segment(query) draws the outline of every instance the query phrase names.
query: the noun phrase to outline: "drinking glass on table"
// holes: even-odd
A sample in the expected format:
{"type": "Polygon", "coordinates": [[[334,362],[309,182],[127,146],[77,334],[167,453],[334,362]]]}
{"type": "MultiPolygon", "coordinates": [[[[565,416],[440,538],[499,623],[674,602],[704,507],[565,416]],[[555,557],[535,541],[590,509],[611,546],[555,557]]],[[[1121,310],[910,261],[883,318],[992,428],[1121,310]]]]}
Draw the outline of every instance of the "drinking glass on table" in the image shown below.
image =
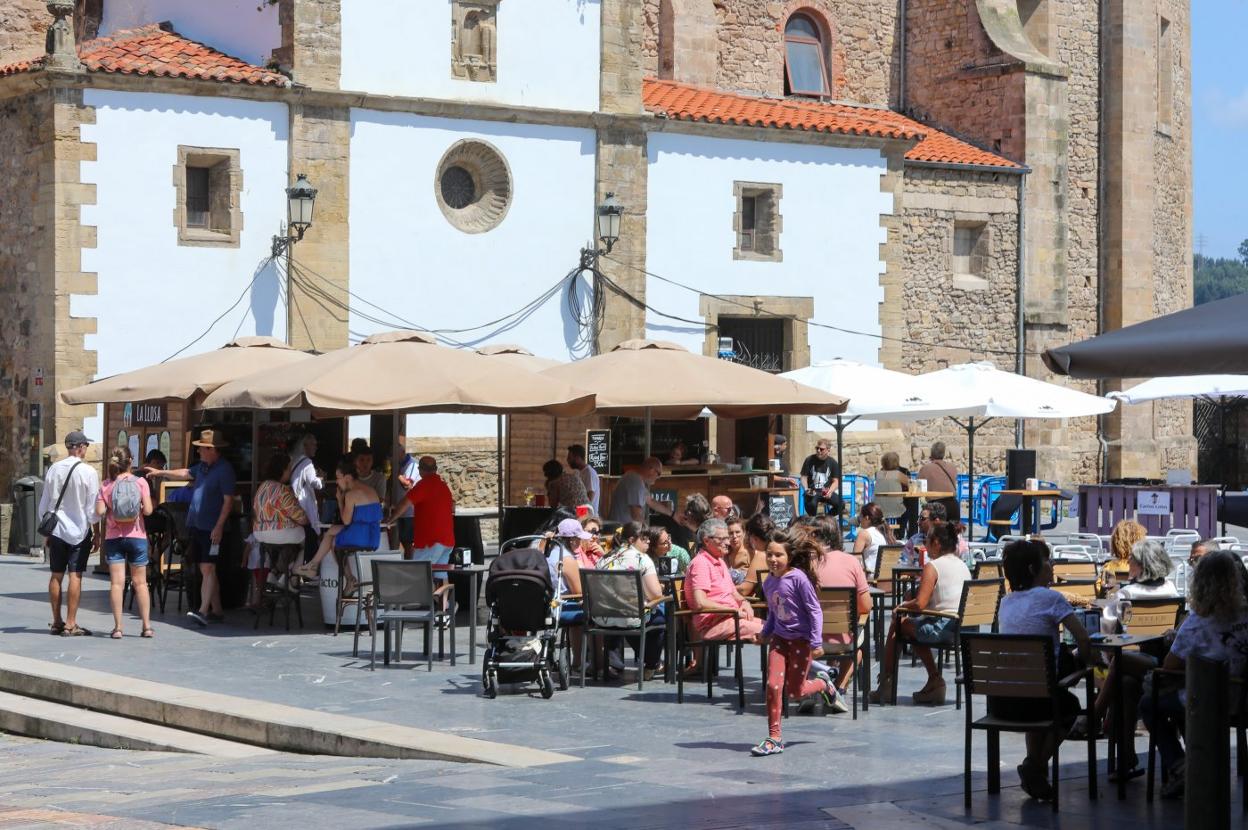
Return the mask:
{"type": "Polygon", "coordinates": [[[1119,617],[1121,629],[1125,636],[1128,632],[1128,627],[1132,620],[1132,603],[1128,600],[1121,600],[1119,603],[1119,617]]]}

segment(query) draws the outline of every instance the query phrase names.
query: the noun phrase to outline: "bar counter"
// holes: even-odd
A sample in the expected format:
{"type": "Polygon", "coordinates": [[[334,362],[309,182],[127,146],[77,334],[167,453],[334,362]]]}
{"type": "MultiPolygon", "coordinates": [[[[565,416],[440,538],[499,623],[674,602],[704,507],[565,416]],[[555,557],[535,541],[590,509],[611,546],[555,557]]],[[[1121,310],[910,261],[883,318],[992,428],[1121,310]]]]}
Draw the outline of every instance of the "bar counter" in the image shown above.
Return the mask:
{"type": "MultiPolygon", "coordinates": [[[[737,506],[741,516],[750,516],[757,510],[760,498],[764,498],[770,493],[797,494],[797,487],[777,486],[777,479],[783,476],[764,470],[730,472],[721,466],[665,467],[663,475],[651,488],[652,496],[674,492],[676,509],[680,511],[686,497],[694,493],[702,493],[708,500],[720,494],[729,496],[737,506]],[[768,486],[762,489],[751,486],[750,478],[755,476],[766,477],[768,486]]],[[[619,476],[605,476],[601,477],[603,491],[602,508],[604,512],[609,508],[619,476]]]]}

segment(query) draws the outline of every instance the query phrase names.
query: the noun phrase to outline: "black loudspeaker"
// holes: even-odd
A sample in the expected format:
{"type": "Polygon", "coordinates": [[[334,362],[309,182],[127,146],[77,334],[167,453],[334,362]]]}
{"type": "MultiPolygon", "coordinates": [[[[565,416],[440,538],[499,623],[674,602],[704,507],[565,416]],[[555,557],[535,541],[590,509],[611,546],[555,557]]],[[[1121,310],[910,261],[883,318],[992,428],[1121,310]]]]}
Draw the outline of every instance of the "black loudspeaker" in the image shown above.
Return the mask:
{"type": "Polygon", "coordinates": [[[1036,478],[1036,451],[1027,449],[1012,449],[1007,451],[1007,489],[1025,489],[1027,478],[1036,478]]]}

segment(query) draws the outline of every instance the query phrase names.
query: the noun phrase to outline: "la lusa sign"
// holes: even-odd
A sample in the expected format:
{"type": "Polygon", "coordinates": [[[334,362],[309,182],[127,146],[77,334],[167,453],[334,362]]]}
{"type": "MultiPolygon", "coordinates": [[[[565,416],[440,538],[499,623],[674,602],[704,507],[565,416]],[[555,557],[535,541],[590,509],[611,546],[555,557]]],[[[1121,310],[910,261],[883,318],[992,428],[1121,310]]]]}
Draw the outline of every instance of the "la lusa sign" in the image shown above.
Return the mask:
{"type": "Polygon", "coordinates": [[[167,405],[162,402],[137,402],[125,404],[123,419],[125,427],[139,426],[164,427],[167,423],[167,405]]]}

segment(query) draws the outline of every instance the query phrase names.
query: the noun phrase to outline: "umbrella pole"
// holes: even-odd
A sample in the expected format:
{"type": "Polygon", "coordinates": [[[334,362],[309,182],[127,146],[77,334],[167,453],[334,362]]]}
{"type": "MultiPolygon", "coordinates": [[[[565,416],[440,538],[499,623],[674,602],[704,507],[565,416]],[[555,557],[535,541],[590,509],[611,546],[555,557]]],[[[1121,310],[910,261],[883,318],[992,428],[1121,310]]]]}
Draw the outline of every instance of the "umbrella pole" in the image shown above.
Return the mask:
{"type": "Polygon", "coordinates": [[[500,545],[501,543],[501,524],[503,512],[504,498],[503,440],[503,417],[500,413],[497,417],[497,439],[496,450],[497,472],[497,500],[498,518],[500,533],[500,545]]]}
{"type": "Polygon", "coordinates": [[[1225,396],[1220,396],[1219,400],[1220,420],[1220,441],[1222,449],[1219,455],[1219,461],[1221,485],[1221,495],[1220,504],[1222,516],[1220,535],[1226,536],[1226,505],[1225,498],[1227,491],[1227,455],[1227,402],[1225,396]]]}
{"type": "Polygon", "coordinates": [[[974,526],[975,492],[974,484],[975,480],[974,467],[974,437],[976,428],[973,416],[969,416],[967,428],[968,440],[968,542],[974,541],[974,526]]]}
{"type": "MultiPolygon", "coordinates": [[[[396,505],[406,498],[406,493],[399,482],[403,459],[406,453],[406,446],[400,447],[398,439],[400,434],[406,435],[405,415],[397,411],[393,411],[390,418],[391,424],[390,436],[391,456],[391,473],[389,485],[391,496],[389,509],[393,511],[396,505]],[[401,428],[400,424],[401,419],[404,423],[401,428]]],[[[400,550],[402,550],[402,539],[397,535],[399,531],[395,530],[395,537],[398,541],[400,550]]]]}
{"type": "Polygon", "coordinates": [[[843,460],[843,434],[845,427],[842,416],[838,414],[836,420],[835,428],[837,437],[837,455],[838,477],[838,489],[841,489],[844,475],[843,460]]]}
{"type": "Polygon", "coordinates": [[[644,413],[644,458],[650,458],[652,450],[652,411],[650,407],[646,407],[644,413]]]}
{"type": "MultiPolygon", "coordinates": [[[[977,428],[992,419],[987,419],[976,426],[974,416],[969,416],[965,424],[952,415],[948,418],[967,432],[968,442],[968,514],[967,518],[968,536],[968,542],[974,541],[974,514],[976,503],[974,464],[974,436],[977,428]]],[[[955,481],[955,500],[957,498],[955,481]]]]}

